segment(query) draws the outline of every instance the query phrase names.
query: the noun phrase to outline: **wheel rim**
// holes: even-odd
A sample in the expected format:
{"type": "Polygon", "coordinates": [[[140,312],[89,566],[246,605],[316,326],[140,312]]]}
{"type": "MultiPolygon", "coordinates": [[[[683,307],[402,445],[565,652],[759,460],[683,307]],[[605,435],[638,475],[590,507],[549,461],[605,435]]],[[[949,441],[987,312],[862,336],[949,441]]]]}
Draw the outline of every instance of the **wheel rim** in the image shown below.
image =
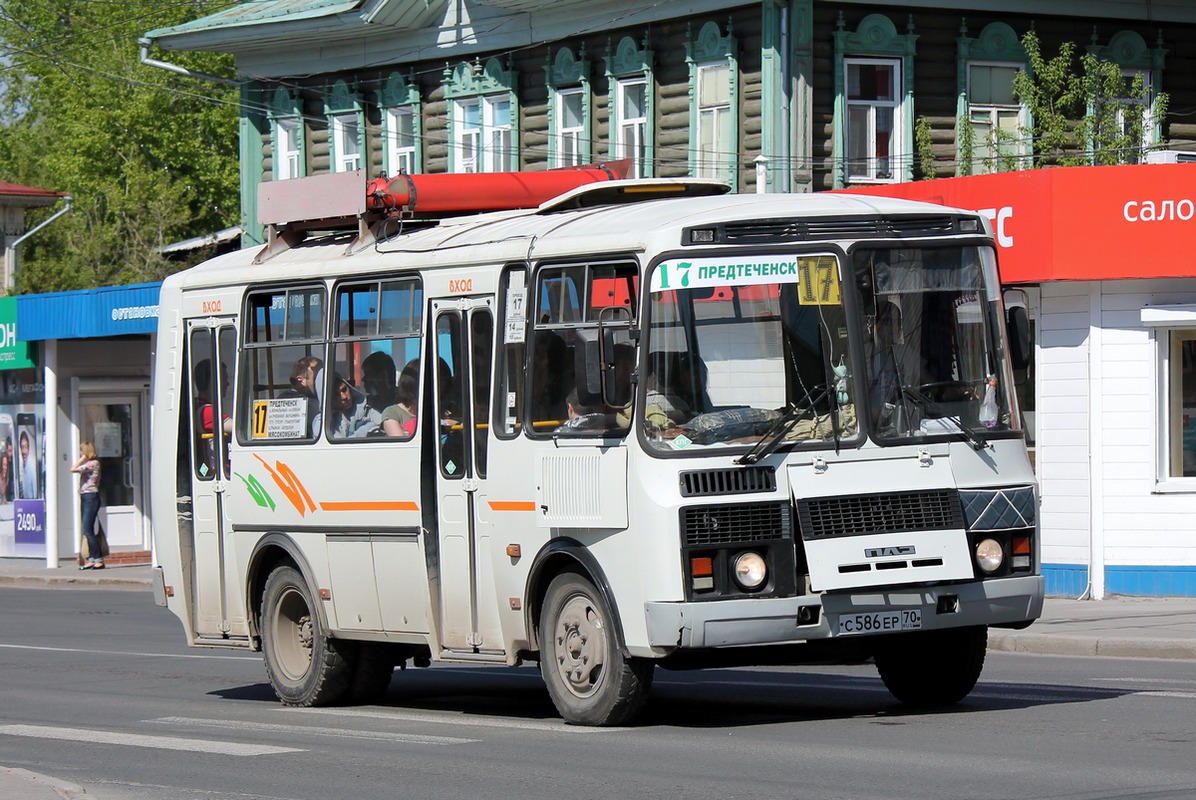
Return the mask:
{"type": "Polygon", "coordinates": [[[565,684],[577,697],[587,697],[596,691],[601,681],[606,656],[607,640],[602,616],[589,597],[575,595],[565,602],[558,617],[555,635],[556,667],[565,684]]]}
{"type": "Polygon", "coordinates": [[[299,680],[305,676],[311,665],[314,633],[312,617],[306,599],[300,591],[291,587],[280,596],[275,607],[272,628],[274,632],[273,643],[276,664],[285,677],[291,680],[299,680]]]}

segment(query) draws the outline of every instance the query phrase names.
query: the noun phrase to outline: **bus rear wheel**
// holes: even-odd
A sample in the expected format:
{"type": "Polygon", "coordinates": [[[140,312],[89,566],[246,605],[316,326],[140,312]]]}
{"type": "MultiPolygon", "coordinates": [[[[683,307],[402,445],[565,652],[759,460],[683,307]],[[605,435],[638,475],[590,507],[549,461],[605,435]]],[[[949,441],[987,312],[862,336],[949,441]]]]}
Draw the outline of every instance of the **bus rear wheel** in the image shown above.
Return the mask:
{"type": "Polygon", "coordinates": [[[261,607],[261,624],[262,646],[267,675],[276,694],[284,704],[295,706],[314,706],[332,703],[341,698],[349,686],[351,665],[341,652],[341,644],[327,636],[314,605],[310,589],[299,572],[294,567],[284,566],[272,571],[265,585],[261,607]]]}
{"type": "Polygon", "coordinates": [[[972,691],[983,669],[987,645],[987,626],[959,628],[891,635],[880,639],[875,653],[875,663],[879,674],[891,694],[903,704],[921,708],[928,708],[952,705],[962,700],[972,691]]]}
{"type": "Polygon", "coordinates": [[[572,724],[594,726],[615,726],[630,722],[642,709],[651,686],[654,664],[647,659],[625,657],[621,651],[612,625],[614,616],[592,583],[577,573],[567,572],[554,578],[546,593],[540,624],[541,659],[540,669],[554,704],[565,721],[572,724]]]}

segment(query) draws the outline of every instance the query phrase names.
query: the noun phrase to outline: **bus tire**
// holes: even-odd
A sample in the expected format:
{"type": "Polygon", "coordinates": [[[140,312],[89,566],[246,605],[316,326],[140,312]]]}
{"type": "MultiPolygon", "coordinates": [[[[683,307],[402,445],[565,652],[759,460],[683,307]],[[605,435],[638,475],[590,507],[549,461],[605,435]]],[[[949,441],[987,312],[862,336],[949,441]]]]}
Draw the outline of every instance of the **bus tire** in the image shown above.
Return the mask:
{"type": "Polygon", "coordinates": [[[353,660],[352,669],[349,685],[345,699],[352,704],[371,704],[384,697],[389,688],[397,660],[396,648],[391,644],[371,642],[361,642],[353,660]]]}
{"type": "Polygon", "coordinates": [[[590,581],[575,572],[566,572],[554,577],[546,592],[540,622],[540,669],[554,704],[566,723],[591,726],[612,726],[625,724],[637,716],[646,702],[652,681],[654,664],[651,660],[625,657],[619,648],[616,634],[611,628],[613,616],[602,596],[590,581]]]}
{"type": "Polygon", "coordinates": [[[876,667],[887,689],[900,703],[919,708],[941,707],[958,703],[972,691],[983,669],[987,646],[987,626],[969,627],[891,635],[880,639],[875,654],[876,667]]]}
{"type": "Polygon", "coordinates": [[[344,644],[328,637],[322,626],[309,588],[300,573],[294,567],[282,566],[272,571],[265,585],[261,608],[262,649],[268,678],[279,699],[286,705],[307,707],[334,703],[344,695],[349,685],[351,665],[342,652],[344,644]]]}

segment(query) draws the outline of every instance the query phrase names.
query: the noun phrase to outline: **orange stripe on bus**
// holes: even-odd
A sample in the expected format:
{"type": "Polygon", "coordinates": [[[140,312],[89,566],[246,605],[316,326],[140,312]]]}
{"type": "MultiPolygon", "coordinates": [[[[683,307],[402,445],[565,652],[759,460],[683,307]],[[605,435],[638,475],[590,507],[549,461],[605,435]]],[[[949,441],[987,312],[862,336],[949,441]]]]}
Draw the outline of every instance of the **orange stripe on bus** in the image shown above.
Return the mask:
{"type": "Polygon", "coordinates": [[[490,508],[494,511],[536,511],[536,505],[534,501],[489,501],[490,508]]]}
{"type": "Polygon", "coordinates": [[[396,501],[392,502],[384,501],[328,501],[320,503],[320,509],[327,511],[419,511],[418,505],[411,501],[396,501]]]}

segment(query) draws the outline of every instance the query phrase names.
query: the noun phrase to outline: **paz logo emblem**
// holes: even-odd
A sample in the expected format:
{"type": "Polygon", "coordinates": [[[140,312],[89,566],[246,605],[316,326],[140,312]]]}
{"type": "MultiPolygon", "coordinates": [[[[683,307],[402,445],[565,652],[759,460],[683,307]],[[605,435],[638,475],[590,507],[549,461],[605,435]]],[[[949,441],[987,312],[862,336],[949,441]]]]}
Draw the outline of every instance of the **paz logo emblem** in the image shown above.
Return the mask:
{"type": "Polygon", "coordinates": [[[891,546],[872,548],[866,548],[864,552],[865,558],[871,558],[912,555],[916,554],[916,548],[912,545],[898,545],[896,546],[891,546]]]}

